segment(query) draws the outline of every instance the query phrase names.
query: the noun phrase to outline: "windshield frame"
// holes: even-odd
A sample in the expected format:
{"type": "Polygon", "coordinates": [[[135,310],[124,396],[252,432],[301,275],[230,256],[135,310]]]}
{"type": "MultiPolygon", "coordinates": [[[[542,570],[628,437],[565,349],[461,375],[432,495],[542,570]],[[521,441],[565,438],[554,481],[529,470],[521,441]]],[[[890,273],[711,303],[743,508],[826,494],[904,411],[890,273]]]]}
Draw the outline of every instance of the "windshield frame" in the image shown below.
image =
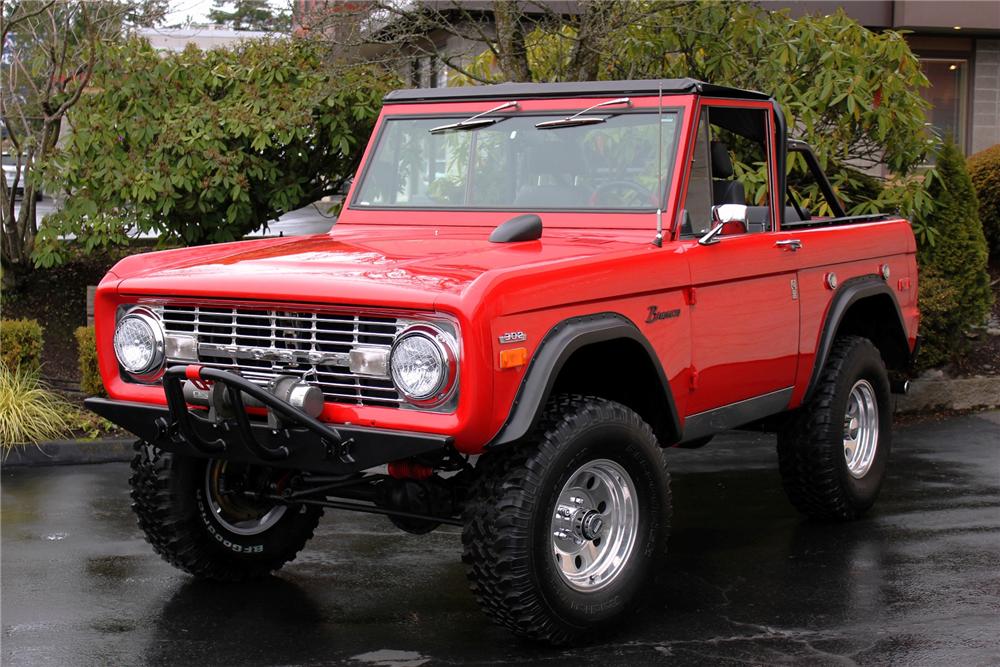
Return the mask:
{"type": "MultiPolygon", "coordinates": [[[[639,207],[597,207],[577,208],[562,206],[545,207],[533,206],[391,206],[361,205],[357,203],[361,187],[375,161],[374,157],[384,138],[390,123],[395,121],[436,119],[444,122],[468,118],[471,111],[452,108],[451,110],[388,112],[384,110],[376,131],[365,154],[362,167],[351,188],[343,211],[394,213],[408,212],[463,213],[500,213],[543,212],[582,215],[601,215],[614,214],[650,216],[657,211],[657,206],[639,207]]],[[[674,140],[669,152],[663,155],[660,200],[660,210],[666,211],[675,194],[675,184],[678,179],[679,156],[685,150],[687,113],[690,107],[671,95],[669,106],[665,95],[662,114],[673,114],[677,120],[674,140]]],[[[544,102],[586,102],[578,106],[548,106],[544,108],[524,108],[526,100],[521,101],[522,107],[498,115],[499,120],[488,127],[494,127],[511,118],[556,117],[573,115],[593,106],[589,100],[549,100],[544,102]]],[[[611,119],[618,116],[639,114],[658,115],[659,110],[654,96],[652,105],[648,104],[650,98],[632,98],[633,105],[625,109],[602,109],[598,113],[611,119]],[[640,105],[635,102],[647,102],[640,105]]],[[[537,131],[560,132],[559,128],[537,131]]],[[[478,128],[463,131],[477,133],[478,128]]]]}

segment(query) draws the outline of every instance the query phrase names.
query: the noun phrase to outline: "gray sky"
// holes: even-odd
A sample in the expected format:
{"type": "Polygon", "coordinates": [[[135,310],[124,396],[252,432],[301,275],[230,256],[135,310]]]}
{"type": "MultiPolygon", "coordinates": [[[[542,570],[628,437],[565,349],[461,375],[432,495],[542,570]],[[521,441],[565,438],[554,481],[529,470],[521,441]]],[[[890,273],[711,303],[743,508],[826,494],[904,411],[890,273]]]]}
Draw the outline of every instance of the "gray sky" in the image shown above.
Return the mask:
{"type": "MultiPolygon", "coordinates": [[[[204,23],[208,21],[208,13],[213,5],[213,0],[170,0],[170,10],[164,19],[164,25],[174,25],[183,23],[190,17],[192,23],[204,23]]],[[[291,4],[290,0],[269,0],[269,4],[275,8],[288,8],[291,4]]]]}
{"type": "Polygon", "coordinates": [[[172,0],[170,4],[170,10],[167,15],[164,22],[165,25],[173,25],[185,22],[189,16],[192,22],[197,23],[207,21],[208,13],[212,6],[212,0],[172,0]]]}

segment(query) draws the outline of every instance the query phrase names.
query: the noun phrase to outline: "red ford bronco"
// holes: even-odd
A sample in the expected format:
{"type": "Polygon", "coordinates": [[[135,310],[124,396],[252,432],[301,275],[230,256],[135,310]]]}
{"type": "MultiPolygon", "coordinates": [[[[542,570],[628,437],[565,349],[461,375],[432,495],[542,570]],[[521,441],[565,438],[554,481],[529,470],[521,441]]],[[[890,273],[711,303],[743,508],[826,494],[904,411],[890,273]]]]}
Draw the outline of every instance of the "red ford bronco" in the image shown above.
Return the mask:
{"type": "Polygon", "coordinates": [[[88,407],[139,436],[131,483],[134,510],[150,543],[168,562],[198,577],[241,581],[268,574],[292,559],[311,537],[325,507],[383,514],[402,530],[422,534],[442,524],[462,526],[466,569],[475,595],[490,616],[520,635],[554,643],[570,641],[629,612],[665,554],[672,503],[662,447],[700,447],[721,431],[741,427],[775,431],[786,495],[806,515],[843,521],[871,508],[886,473],[891,437],[890,393],[904,391],[902,376],[915,350],[918,319],[915,242],[908,222],[892,215],[846,216],[808,145],[787,139],[784,115],[768,95],[685,80],[514,85],[390,92],[338,222],[327,235],[247,241],[139,255],[120,261],[102,281],[95,298],[100,368],[110,399],[89,399],[88,407]],[[804,209],[785,175],[791,152],[801,154],[834,216],[821,218],[804,209]],[[767,171],[766,186],[747,187],[746,166],[767,171]]]}

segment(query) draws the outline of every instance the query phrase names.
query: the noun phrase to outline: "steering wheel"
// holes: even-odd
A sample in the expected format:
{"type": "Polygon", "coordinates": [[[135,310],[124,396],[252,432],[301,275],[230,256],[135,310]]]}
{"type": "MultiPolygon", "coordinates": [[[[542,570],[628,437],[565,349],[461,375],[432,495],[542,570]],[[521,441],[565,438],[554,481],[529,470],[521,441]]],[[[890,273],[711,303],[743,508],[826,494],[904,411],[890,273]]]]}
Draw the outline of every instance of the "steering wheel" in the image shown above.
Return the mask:
{"type": "Polygon", "coordinates": [[[627,180],[615,180],[605,182],[598,185],[595,189],[590,199],[591,205],[607,204],[602,199],[603,195],[612,191],[624,189],[637,193],[639,195],[640,201],[649,202],[655,205],[655,198],[653,192],[635,181],[627,180]]]}

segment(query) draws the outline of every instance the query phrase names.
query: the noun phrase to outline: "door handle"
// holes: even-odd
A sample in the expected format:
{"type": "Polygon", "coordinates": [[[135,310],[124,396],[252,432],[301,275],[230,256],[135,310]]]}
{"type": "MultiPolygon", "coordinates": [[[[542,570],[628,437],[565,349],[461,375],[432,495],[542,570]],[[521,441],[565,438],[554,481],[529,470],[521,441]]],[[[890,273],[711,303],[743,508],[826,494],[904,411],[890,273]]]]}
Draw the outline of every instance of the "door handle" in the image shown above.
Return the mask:
{"type": "Polygon", "coordinates": [[[785,250],[796,251],[802,247],[802,242],[798,239],[790,239],[786,240],[780,240],[775,243],[775,246],[785,249],[785,250]]]}

